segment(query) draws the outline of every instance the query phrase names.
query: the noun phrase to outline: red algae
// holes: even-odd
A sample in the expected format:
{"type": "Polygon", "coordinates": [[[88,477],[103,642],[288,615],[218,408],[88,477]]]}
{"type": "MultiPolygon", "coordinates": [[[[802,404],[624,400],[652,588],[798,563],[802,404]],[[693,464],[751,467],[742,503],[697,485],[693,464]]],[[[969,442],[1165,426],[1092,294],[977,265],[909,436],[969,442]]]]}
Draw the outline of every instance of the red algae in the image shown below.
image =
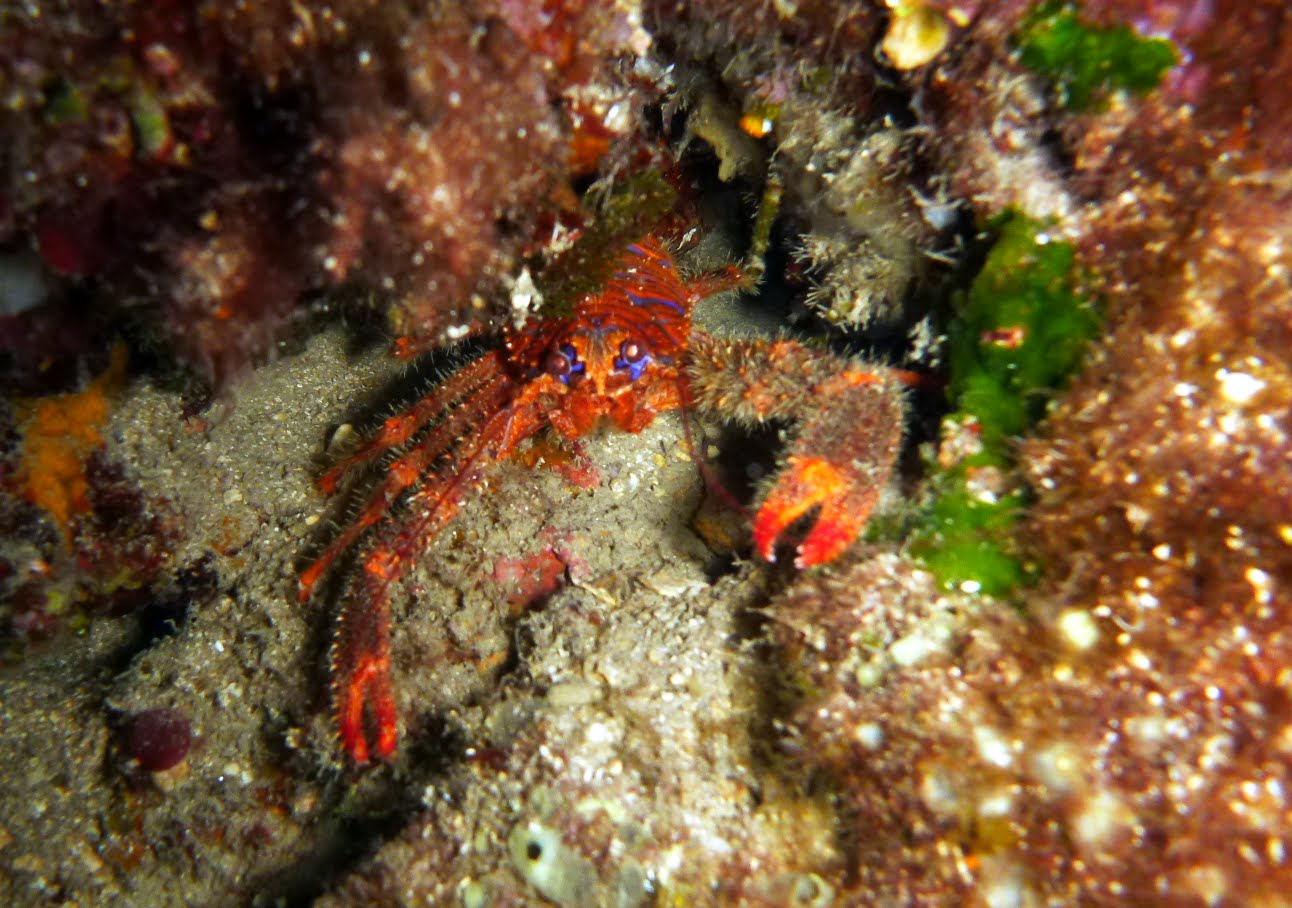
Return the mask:
{"type": "Polygon", "coordinates": [[[121,743],[124,754],[142,769],[148,772],[162,772],[173,768],[187,757],[193,739],[191,721],[178,710],[167,708],[152,708],[127,717],[121,743]]]}
{"type": "MultiPolygon", "coordinates": [[[[434,335],[485,315],[465,301],[494,286],[526,242],[536,216],[567,202],[572,126],[565,105],[598,119],[633,93],[613,68],[614,55],[645,52],[650,43],[638,17],[597,4],[550,4],[532,15],[516,5],[384,4],[355,0],[313,10],[288,2],[120,7],[78,5],[6,16],[0,75],[9,90],[10,130],[0,243],[37,244],[49,268],[95,283],[96,312],[104,323],[127,321],[138,345],[166,351],[217,389],[274,351],[307,296],[346,282],[350,298],[378,295],[380,309],[401,313],[406,328],[434,335]],[[161,318],[134,318],[142,304],[161,318]]],[[[634,122],[635,105],[620,104],[613,136],[634,122]]],[[[601,132],[588,122],[579,131],[585,138],[601,132]]],[[[585,146],[574,160],[598,153],[585,146]]]]}

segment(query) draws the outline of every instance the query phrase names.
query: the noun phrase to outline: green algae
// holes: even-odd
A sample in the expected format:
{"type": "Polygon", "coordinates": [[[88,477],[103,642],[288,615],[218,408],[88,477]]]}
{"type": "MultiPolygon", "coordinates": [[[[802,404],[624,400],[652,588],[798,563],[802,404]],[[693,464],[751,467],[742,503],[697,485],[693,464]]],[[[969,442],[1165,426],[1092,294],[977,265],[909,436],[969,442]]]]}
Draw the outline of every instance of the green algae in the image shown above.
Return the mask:
{"type": "Polygon", "coordinates": [[[154,157],[164,152],[171,144],[172,136],[166,110],[160,99],[145,85],[139,83],[131,93],[129,99],[129,108],[132,123],[141,155],[147,158],[154,157]]]}
{"type": "Polygon", "coordinates": [[[1164,73],[1178,62],[1178,55],[1171,41],[1159,38],[1143,38],[1128,26],[1098,27],[1083,22],[1078,15],[1076,4],[1062,0],[1047,0],[1028,12],[1013,36],[1022,64],[1050,78],[1058,89],[1061,103],[1070,110],[1081,111],[1097,106],[1110,91],[1123,90],[1142,95],[1157,87],[1164,73]]]}
{"type": "Polygon", "coordinates": [[[932,467],[929,500],[917,520],[911,547],[945,586],[996,595],[1004,595],[1031,576],[1033,568],[1025,563],[1015,536],[1028,496],[1014,472],[1014,439],[1040,420],[1053,390],[1060,387],[1080,365],[1088,343],[1099,333],[1100,313],[1085,290],[1072,245],[1054,239],[1045,225],[1010,212],[992,224],[998,237],[972,286],[953,300],[953,315],[948,328],[949,399],[953,410],[943,421],[943,437],[961,439],[952,456],[944,453],[932,467]]]}
{"type": "Polygon", "coordinates": [[[71,82],[65,79],[57,79],[45,89],[45,103],[42,114],[45,123],[49,125],[58,125],[66,123],[80,123],[85,121],[88,115],[88,105],[82,92],[71,82]]]}
{"type": "Polygon", "coordinates": [[[760,277],[764,267],[765,257],[770,244],[772,227],[780,211],[784,190],[783,183],[774,172],[769,174],[753,229],[749,260],[749,270],[757,270],[760,277]]]}
{"type": "Polygon", "coordinates": [[[1088,341],[1097,335],[1100,321],[1098,312],[1081,290],[1073,246],[1054,239],[1041,224],[1011,213],[996,223],[997,238],[982,270],[967,293],[954,302],[955,316],[949,328],[950,396],[959,411],[978,419],[985,448],[996,450],[1007,437],[1018,435],[1043,414],[1046,397],[1038,392],[1056,387],[1079,366],[1088,341]]]}
{"type": "Polygon", "coordinates": [[[1024,493],[1017,491],[999,496],[976,494],[972,491],[974,466],[962,465],[941,475],[934,484],[939,487],[912,543],[912,551],[945,587],[995,596],[1005,595],[1030,578],[1031,572],[1014,544],[1013,532],[1026,504],[1024,493]]]}

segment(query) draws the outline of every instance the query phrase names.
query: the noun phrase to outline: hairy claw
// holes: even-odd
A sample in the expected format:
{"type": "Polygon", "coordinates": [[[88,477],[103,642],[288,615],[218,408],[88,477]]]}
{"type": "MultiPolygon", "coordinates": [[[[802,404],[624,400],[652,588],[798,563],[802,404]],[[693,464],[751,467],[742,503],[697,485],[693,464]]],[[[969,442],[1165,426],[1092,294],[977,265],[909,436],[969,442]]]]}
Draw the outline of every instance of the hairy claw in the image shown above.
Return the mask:
{"type": "Polygon", "coordinates": [[[843,506],[847,496],[849,479],[842,470],[824,459],[792,455],[759,509],[753,527],[754,548],[757,554],[769,562],[774,562],[777,544],[787,529],[814,508],[819,509],[814,524],[797,549],[795,566],[800,569],[832,560],[858,535],[869,517],[869,510],[848,512],[843,506]]]}

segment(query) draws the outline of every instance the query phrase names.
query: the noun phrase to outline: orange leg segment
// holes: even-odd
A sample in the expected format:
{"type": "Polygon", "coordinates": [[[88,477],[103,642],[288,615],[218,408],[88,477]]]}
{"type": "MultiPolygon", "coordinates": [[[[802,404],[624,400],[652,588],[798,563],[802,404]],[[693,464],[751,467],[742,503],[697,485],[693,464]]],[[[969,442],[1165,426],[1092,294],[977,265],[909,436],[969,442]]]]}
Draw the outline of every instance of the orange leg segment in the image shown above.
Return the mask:
{"type": "Polygon", "coordinates": [[[390,678],[389,619],[390,588],[409,570],[417,555],[457,513],[459,486],[478,477],[478,470],[456,473],[438,482],[430,482],[413,496],[409,506],[417,516],[395,534],[379,537],[363,563],[361,572],[347,585],[346,601],[337,624],[331,654],[331,669],[335,714],[343,746],[357,765],[368,763],[374,751],[380,760],[394,756],[399,736],[398,719],[390,678]]]}
{"type": "MultiPolygon", "coordinates": [[[[301,602],[308,601],[315,586],[335,560],[370,529],[385,517],[394,503],[408,488],[417,483],[440,458],[445,457],[461,436],[465,434],[482,409],[502,408],[509,386],[506,379],[496,379],[474,389],[474,396],[452,411],[412,449],[389,465],[385,479],[372,494],[357,516],[301,574],[298,580],[298,597],[301,602]]],[[[368,460],[376,450],[371,446],[358,456],[368,460]]],[[[356,462],[353,457],[347,466],[356,462]]]]}
{"type": "Polygon", "coordinates": [[[376,733],[375,750],[380,759],[389,759],[394,753],[398,737],[398,720],[390,680],[388,592],[392,578],[401,572],[398,556],[386,549],[376,549],[366,558],[357,591],[364,596],[364,607],[345,609],[337,628],[332,651],[332,667],[336,716],[343,745],[357,765],[367,764],[371,753],[365,723],[366,713],[370,710],[376,733]]]}

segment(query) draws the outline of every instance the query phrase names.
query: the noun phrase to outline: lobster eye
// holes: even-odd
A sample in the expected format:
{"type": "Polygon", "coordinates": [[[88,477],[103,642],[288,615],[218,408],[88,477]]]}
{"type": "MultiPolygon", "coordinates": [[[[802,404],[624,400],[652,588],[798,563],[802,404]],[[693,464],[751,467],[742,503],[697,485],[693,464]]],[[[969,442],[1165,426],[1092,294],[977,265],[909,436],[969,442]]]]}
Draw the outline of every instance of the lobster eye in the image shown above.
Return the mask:
{"type": "Polygon", "coordinates": [[[564,344],[552,349],[548,354],[544,363],[544,367],[547,372],[567,384],[584,372],[585,364],[579,361],[577,352],[571,344],[564,344]]]}
{"type": "Polygon", "coordinates": [[[569,358],[564,354],[558,350],[554,350],[549,353],[545,365],[546,371],[558,377],[563,377],[568,375],[571,364],[569,358]]]}
{"type": "Polygon", "coordinates": [[[624,370],[628,371],[632,380],[638,379],[652,359],[639,343],[633,340],[625,340],[620,345],[619,354],[614,363],[614,367],[618,370],[624,370]]]}

